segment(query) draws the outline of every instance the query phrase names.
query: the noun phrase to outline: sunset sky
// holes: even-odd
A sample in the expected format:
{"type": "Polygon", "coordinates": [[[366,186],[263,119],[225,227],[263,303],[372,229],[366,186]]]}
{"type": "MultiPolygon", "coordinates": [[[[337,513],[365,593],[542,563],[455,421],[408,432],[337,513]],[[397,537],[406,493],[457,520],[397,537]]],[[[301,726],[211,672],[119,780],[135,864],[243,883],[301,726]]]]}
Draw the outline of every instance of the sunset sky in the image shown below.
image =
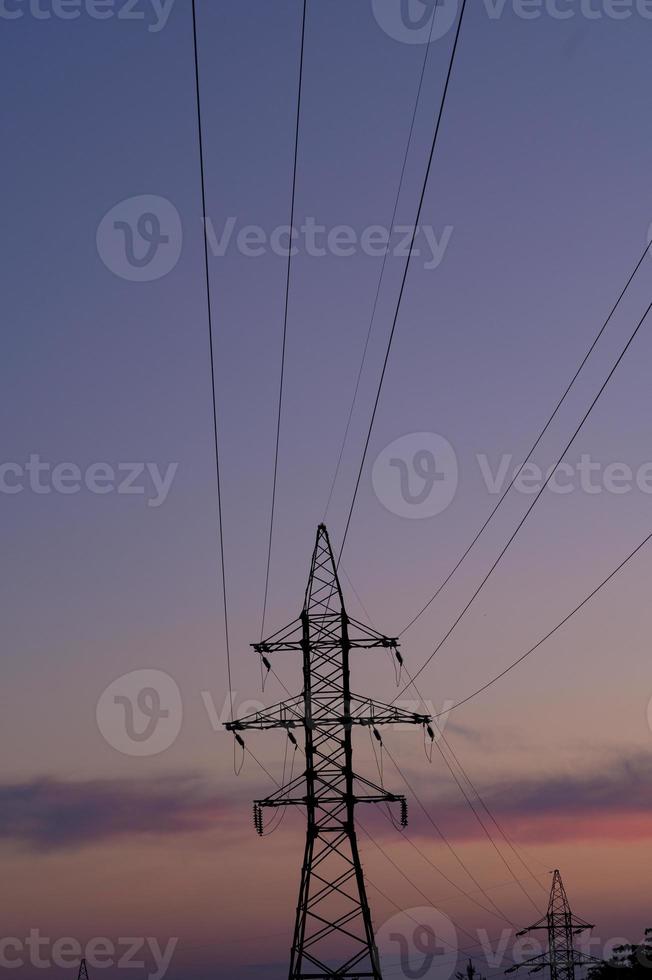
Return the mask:
{"type": "MultiPolygon", "coordinates": [[[[232,738],[221,729],[228,703],[217,520],[190,1],[136,3],[134,19],[117,0],[101,20],[82,2],[75,20],[52,13],[57,3],[5,1],[0,18],[5,143],[2,157],[4,346],[0,366],[3,429],[1,594],[3,598],[0,824],[2,937],[96,938],[155,937],[162,948],[176,938],[167,980],[275,980],[286,975],[303,844],[303,814],[289,814],[272,839],[255,837],[250,804],[274,786],[250,758],[235,776],[232,738]],[[181,217],[178,263],[159,279],[133,282],[108,268],[100,222],[113,208],[142,195],[164,198],[181,217]],[[159,754],[129,754],[101,721],[104,690],[139,669],[166,673],[181,694],[177,736],[159,754]],[[142,493],[41,490],[16,480],[31,458],[123,473],[140,461],[142,493]]],[[[446,577],[496,502],[482,474],[516,466],[547,419],[642,254],[651,224],[650,20],[634,2],[618,20],[608,2],[558,4],[574,15],[523,18],[520,4],[472,0],[465,17],[422,218],[444,251],[434,269],[426,238],[413,260],[343,562],[343,588],[351,614],[390,635],[398,635],[446,577]],[[435,516],[412,520],[391,510],[372,474],[373,462],[397,438],[436,432],[454,448],[460,479],[450,506],[435,516]]],[[[651,544],[532,658],[446,720],[445,734],[486,801],[546,890],[551,869],[560,868],[576,913],[596,924],[594,954],[651,926],[652,776],[651,544]]],[[[249,645],[260,639],[287,260],[266,246],[257,258],[237,248],[238,231],[256,225],[268,236],[289,219],[301,8],[298,0],[197,0],[209,219],[218,241],[232,218],[233,238],[210,259],[223,487],[224,540],[236,714],[284,696],[272,677],[262,694],[259,664],[249,645]]],[[[652,481],[610,493],[604,467],[620,462],[639,475],[652,460],[651,324],[645,324],[566,458],[571,467],[590,456],[597,484],[544,495],[477,601],[418,681],[423,696],[436,712],[480,687],[548,632],[651,531],[652,481]]],[[[425,50],[396,31],[398,0],[308,0],[295,222],[364,230],[390,222],[425,50]]],[[[307,254],[302,242],[292,266],[283,416],[267,632],[293,620],[300,610],[317,525],[323,518],[383,261],[376,255],[307,254]]],[[[454,919],[462,948],[483,928],[494,941],[505,925],[455,892],[379,814],[361,813],[360,841],[376,927],[401,911],[432,905],[454,919]],[[419,887],[417,892],[375,846],[366,830],[419,887]]],[[[429,765],[420,730],[385,733],[387,747],[474,875],[519,927],[538,917],[468,809],[437,752],[429,765]]],[[[533,499],[515,489],[448,587],[401,641],[407,666],[416,672],[456,618],[533,499]]],[[[354,416],[327,522],[336,548],[341,542],[405,260],[389,255],[354,416]]],[[[651,299],[652,259],[647,260],[535,457],[545,471],[557,458],[651,299]]],[[[413,224],[453,38],[452,29],[431,43],[396,225],[413,224]]],[[[411,840],[467,892],[475,889],[409,794],[411,840]]],[[[383,651],[356,654],[354,688],[388,702],[397,695],[393,668],[383,651]]],[[[285,735],[248,735],[247,744],[276,779],[282,779],[285,735]]],[[[273,664],[291,691],[300,691],[300,661],[286,653],[273,664]]],[[[358,769],[374,779],[374,762],[366,734],[356,744],[358,769]]],[[[503,851],[538,905],[547,899],[503,844],[503,851]]],[[[385,782],[398,793],[407,789],[387,758],[385,782]]],[[[49,975],[25,959],[16,980],[49,975]]],[[[49,974],[76,978],[74,964],[49,974]]]]}

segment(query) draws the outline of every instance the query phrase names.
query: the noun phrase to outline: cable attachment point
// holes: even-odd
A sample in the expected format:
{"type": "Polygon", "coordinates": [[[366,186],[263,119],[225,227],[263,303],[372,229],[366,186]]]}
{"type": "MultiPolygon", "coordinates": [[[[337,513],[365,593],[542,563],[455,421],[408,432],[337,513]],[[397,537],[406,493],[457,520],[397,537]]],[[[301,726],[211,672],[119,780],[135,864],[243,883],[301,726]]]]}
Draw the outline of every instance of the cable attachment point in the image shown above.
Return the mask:
{"type": "Polygon", "coordinates": [[[408,805],[406,799],[401,799],[401,814],[400,823],[402,828],[406,828],[408,825],[408,805]]]}
{"type": "Polygon", "coordinates": [[[267,657],[260,652],[261,664],[261,683],[262,691],[265,691],[266,682],[268,677],[271,670],[271,664],[267,657]]]}
{"type": "Polygon", "coordinates": [[[235,738],[234,749],[234,771],[237,777],[239,776],[244,766],[246,749],[244,740],[238,733],[234,733],[235,738]],[[236,744],[242,748],[242,759],[239,766],[237,765],[236,744]]]}
{"type": "Polygon", "coordinates": [[[260,805],[256,803],[253,808],[253,816],[255,829],[258,835],[262,837],[264,832],[263,824],[263,820],[262,809],[260,805]]]}
{"type": "Polygon", "coordinates": [[[400,686],[402,675],[403,667],[404,663],[403,658],[400,652],[396,646],[394,646],[393,650],[397,664],[398,665],[395,669],[397,687],[400,686]]]}
{"type": "Polygon", "coordinates": [[[435,734],[430,724],[424,724],[424,751],[427,760],[431,765],[432,763],[433,752],[435,740],[435,734]],[[427,745],[426,738],[426,733],[430,740],[430,746],[427,745]]]}

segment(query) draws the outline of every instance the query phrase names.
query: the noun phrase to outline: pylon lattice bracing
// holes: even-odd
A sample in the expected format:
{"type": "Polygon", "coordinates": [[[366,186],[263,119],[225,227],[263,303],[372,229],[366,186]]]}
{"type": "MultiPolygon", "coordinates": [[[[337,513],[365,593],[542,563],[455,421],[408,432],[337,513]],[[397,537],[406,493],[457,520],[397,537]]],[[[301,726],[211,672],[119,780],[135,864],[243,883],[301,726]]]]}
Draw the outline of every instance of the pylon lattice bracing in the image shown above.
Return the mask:
{"type": "Polygon", "coordinates": [[[355,829],[355,807],[361,803],[400,803],[405,818],[405,797],[389,792],[353,771],[353,732],[356,726],[369,727],[399,723],[427,725],[432,719],[356,695],[350,691],[350,653],[352,649],[397,648],[397,640],[380,634],[348,616],[326,527],[319,525],[303,607],[299,619],[253,648],[263,656],[283,651],[301,651],[303,662],[303,694],[227,725],[230,731],[286,729],[290,736],[293,729],[304,729],[305,771],[266,799],[255,801],[256,830],[263,831],[263,809],[296,805],[307,808],[307,831],[289,973],[290,980],[363,980],[382,980],[373,927],[355,829]]]}

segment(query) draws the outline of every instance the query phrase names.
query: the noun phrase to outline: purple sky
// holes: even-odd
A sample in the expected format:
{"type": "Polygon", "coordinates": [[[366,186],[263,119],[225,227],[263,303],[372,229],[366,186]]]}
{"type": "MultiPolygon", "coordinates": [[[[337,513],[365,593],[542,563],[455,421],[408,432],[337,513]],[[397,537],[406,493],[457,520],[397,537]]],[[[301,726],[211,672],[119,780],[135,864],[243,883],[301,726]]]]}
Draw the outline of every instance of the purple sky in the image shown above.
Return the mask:
{"type": "MultiPolygon", "coordinates": [[[[54,0],[0,2],[0,60],[4,81],[3,256],[4,355],[0,361],[4,430],[2,455],[3,769],[0,785],[3,936],[24,937],[34,928],[51,937],[179,937],[168,980],[271,980],[285,973],[302,844],[302,821],[289,818],[273,842],[252,837],[250,799],[268,792],[264,774],[249,761],[238,781],[232,771],[232,740],[210,723],[227,698],[219,571],[190,2],[140,0],[127,20],[125,0],[106,3],[102,20],[82,1],[77,19],[64,19],[54,0]],[[164,671],[179,687],[184,719],[173,745],[156,755],[125,755],[103,737],[95,709],[107,685],[140,669],[164,671]],[[166,199],[181,216],[180,258],[162,278],[135,283],[107,268],[100,222],[113,207],[142,194],[166,199]],[[51,467],[64,463],[126,476],[128,464],[142,493],[57,492],[7,491],[35,455],[51,467]]],[[[343,564],[375,627],[393,635],[409,621],[445,577],[494,505],[478,457],[495,473],[505,453],[517,464],[559,398],[645,247],[652,217],[649,58],[651,24],[643,3],[558,3],[573,15],[561,20],[542,2],[538,17],[524,18],[521,3],[472,0],[465,21],[421,221],[446,248],[437,269],[413,261],[343,564]],[[436,516],[412,520],[393,512],[370,477],[375,459],[394,439],[433,432],[448,439],[458,459],[459,485],[450,506],[436,516]]],[[[446,735],[539,874],[560,866],[581,915],[596,923],[600,938],[635,937],[649,921],[642,870],[649,861],[650,552],[644,552],[528,663],[450,718],[446,735]]],[[[245,256],[235,243],[242,228],[255,224],[268,235],[288,221],[301,7],[297,0],[198,0],[209,216],[218,239],[233,218],[234,234],[224,255],[211,255],[228,589],[236,711],[280,697],[272,680],[262,696],[258,664],[248,645],[260,637],[285,278],[283,256],[245,256]]],[[[397,0],[309,0],[295,224],[348,225],[357,235],[390,221],[425,47],[402,42],[397,0]]],[[[365,254],[314,256],[301,247],[293,265],[268,628],[291,621],[300,607],[316,525],[323,515],[371,313],[382,259],[365,254]]],[[[470,693],[527,649],[586,595],[650,531],[650,493],[588,493],[578,483],[570,494],[545,494],[480,598],[419,682],[435,710],[470,693]]],[[[635,475],[652,457],[649,367],[652,339],[644,327],[566,459],[628,465],[635,475]]],[[[519,923],[533,914],[463,810],[441,761],[426,763],[419,733],[400,732],[387,741],[486,888],[497,888],[519,923]]],[[[405,660],[414,671],[438,644],[532,499],[515,491],[447,589],[404,639],[405,660]]],[[[343,531],[405,259],[390,255],[350,434],[327,521],[336,547],[343,531]]],[[[648,260],[536,456],[543,469],[556,459],[650,299],[648,260]]],[[[453,35],[432,42],[396,223],[413,222],[453,35]]],[[[372,816],[363,818],[430,897],[467,929],[496,928],[478,909],[450,899],[450,888],[372,816]]],[[[425,904],[362,835],[365,867],[402,910],[425,904]]],[[[397,693],[385,655],[355,663],[356,689],[388,701],[397,693]]],[[[465,882],[414,807],[413,838],[467,888],[465,882]]],[[[280,736],[250,741],[261,761],[280,777],[285,746],[280,736]]],[[[289,657],[276,666],[289,688],[299,690],[299,664],[289,657]]],[[[396,911],[369,889],[379,926],[396,911]]],[[[373,774],[369,745],[360,743],[360,768],[373,774]]],[[[367,619],[344,579],[351,614],[367,619]]],[[[44,975],[26,962],[16,978],[44,975]]]]}

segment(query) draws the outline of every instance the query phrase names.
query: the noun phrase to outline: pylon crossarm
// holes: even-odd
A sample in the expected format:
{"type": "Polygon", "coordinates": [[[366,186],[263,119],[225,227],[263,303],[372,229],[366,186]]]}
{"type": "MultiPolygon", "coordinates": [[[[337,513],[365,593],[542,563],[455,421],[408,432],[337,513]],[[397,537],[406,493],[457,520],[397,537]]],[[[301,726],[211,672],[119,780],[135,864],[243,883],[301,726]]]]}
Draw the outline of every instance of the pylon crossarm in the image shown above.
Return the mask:
{"type": "Polygon", "coordinates": [[[276,792],[264,799],[254,801],[257,806],[268,808],[279,807],[289,805],[300,805],[305,804],[306,800],[305,793],[305,772],[295,778],[289,783],[284,786],[279,788],[276,792]],[[303,796],[291,795],[299,789],[303,792],[303,796]]]}
{"type": "Polygon", "coordinates": [[[582,966],[599,965],[604,963],[604,960],[593,956],[589,954],[585,954],[580,951],[574,950],[574,966],[582,966]]]}
{"type": "Polygon", "coordinates": [[[571,918],[571,923],[573,930],[575,934],[579,934],[582,932],[595,928],[595,924],[590,924],[576,916],[574,914],[571,918]]]}
{"type": "Polygon", "coordinates": [[[537,922],[530,926],[521,930],[516,933],[516,937],[519,938],[528,934],[529,932],[548,928],[547,919],[546,915],[537,922]]]}
{"type": "Polygon", "coordinates": [[[297,618],[265,639],[251,645],[254,650],[259,653],[275,652],[278,650],[290,649],[301,649],[300,643],[302,634],[302,625],[301,618],[297,618]]]}
{"type": "Polygon", "coordinates": [[[360,636],[351,636],[351,630],[349,630],[349,641],[352,646],[361,647],[371,646],[384,648],[397,649],[400,645],[398,637],[388,637],[374,630],[374,629],[351,617],[348,617],[348,625],[361,632],[360,636]]]}
{"type": "Polygon", "coordinates": [[[284,728],[288,729],[303,727],[305,720],[303,714],[303,697],[299,696],[288,701],[282,702],[269,708],[258,711],[242,718],[229,722],[225,726],[228,731],[234,732],[254,729],[263,731],[267,730],[284,728]]]}
{"type": "Polygon", "coordinates": [[[506,974],[513,973],[526,968],[530,974],[546,968],[549,964],[548,958],[544,953],[519,963],[516,963],[504,971],[506,974]]]}
{"type": "Polygon", "coordinates": [[[406,711],[396,706],[386,704],[351,694],[351,720],[353,724],[364,726],[373,726],[405,723],[406,724],[423,725],[431,723],[432,719],[430,715],[406,711]]]}

